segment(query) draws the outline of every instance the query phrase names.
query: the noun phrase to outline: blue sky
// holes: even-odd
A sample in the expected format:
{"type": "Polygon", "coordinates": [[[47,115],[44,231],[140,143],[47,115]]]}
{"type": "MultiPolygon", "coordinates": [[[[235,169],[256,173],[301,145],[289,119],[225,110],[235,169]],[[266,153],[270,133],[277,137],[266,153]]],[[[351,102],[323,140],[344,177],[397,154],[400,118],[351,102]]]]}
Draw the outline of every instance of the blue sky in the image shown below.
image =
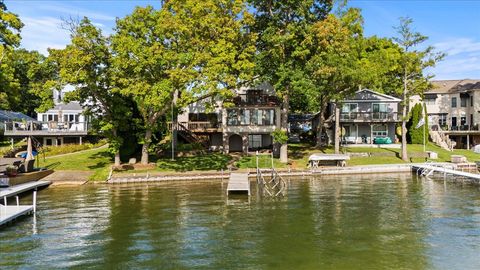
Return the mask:
{"type": "MultiPolygon", "coordinates": [[[[395,36],[394,26],[398,25],[398,18],[407,16],[413,19],[416,30],[429,37],[427,43],[448,54],[444,61],[438,64],[436,68],[430,71],[438,79],[461,79],[465,78],[480,79],[480,1],[472,0],[468,1],[440,0],[433,1],[411,0],[392,0],[388,1],[376,0],[350,0],[349,5],[361,8],[365,21],[365,31],[367,35],[375,35],[385,37],[395,36]]],[[[47,47],[62,48],[68,43],[68,33],[60,27],[62,18],[87,16],[107,33],[111,33],[116,17],[122,17],[130,13],[136,5],[146,5],[150,4],[158,7],[160,1],[115,1],[111,0],[95,1],[90,0],[76,1],[63,0],[51,1],[31,0],[27,1],[17,0],[6,0],[7,7],[19,15],[25,25],[22,34],[23,39],[22,46],[28,49],[34,49],[46,54],[47,47]]]]}

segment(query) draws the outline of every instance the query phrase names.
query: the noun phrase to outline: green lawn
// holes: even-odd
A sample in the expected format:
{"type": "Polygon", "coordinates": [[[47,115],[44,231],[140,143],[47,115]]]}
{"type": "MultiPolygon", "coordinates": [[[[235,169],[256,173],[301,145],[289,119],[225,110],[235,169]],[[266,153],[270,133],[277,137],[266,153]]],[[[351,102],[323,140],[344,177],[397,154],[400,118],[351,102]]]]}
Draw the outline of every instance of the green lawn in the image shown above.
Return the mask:
{"type": "Polygon", "coordinates": [[[105,180],[108,176],[108,175],[112,161],[112,157],[107,148],[102,148],[86,152],[76,153],[67,156],[57,157],[52,157],[45,160],[45,162],[41,157],[39,163],[40,167],[44,167],[56,170],[72,170],[89,171],[93,170],[93,174],[90,178],[90,180],[105,180]]]}

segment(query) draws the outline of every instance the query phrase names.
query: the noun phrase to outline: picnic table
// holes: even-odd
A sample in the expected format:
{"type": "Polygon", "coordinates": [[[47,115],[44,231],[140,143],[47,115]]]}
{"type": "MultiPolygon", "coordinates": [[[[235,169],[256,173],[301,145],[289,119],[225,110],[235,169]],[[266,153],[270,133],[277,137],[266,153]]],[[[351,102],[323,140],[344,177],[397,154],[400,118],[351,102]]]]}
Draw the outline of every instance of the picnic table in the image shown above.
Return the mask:
{"type": "Polygon", "coordinates": [[[341,154],[327,154],[319,153],[317,154],[312,154],[309,158],[308,163],[309,161],[308,167],[315,169],[316,167],[317,169],[321,162],[335,162],[337,166],[341,166],[342,167],[346,166],[346,161],[350,159],[349,155],[341,154]]]}

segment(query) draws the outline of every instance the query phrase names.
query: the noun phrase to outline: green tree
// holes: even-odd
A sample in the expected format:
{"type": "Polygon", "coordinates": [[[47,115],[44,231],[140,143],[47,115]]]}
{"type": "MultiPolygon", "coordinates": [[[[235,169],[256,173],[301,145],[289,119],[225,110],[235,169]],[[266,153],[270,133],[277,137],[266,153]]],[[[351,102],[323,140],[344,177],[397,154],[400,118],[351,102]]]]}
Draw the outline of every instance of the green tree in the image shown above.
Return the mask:
{"type": "Polygon", "coordinates": [[[60,79],[61,85],[68,84],[75,86],[75,90],[69,94],[68,98],[78,100],[86,109],[86,115],[92,116],[93,124],[97,131],[108,138],[109,142],[109,146],[115,156],[115,166],[120,165],[120,148],[123,142],[122,138],[118,135],[120,131],[126,129],[129,120],[132,120],[131,111],[125,99],[117,88],[114,78],[115,71],[112,66],[112,54],[108,38],[102,34],[101,30],[94,26],[89,19],[85,17],[80,21],[69,20],[65,22],[66,28],[70,31],[71,37],[71,43],[61,50],[50,50],[51,58],[57,62],[59,67],[60,79]]]}
{"type": "Polygon", "coordinates": [[[401,18],[399,27],[395,27],[398,36],[393,39],[401,48],[401,57],[399,63],[399,75],[398,79],[402,84],[401,92],[402,100],[402,160],[408,161],[407,146],[407,132],[408,108],[410,96],[416,94],[423,94],[424,91],[433,87],[429,81],[433,76],[424,73],[426,69],[433,66],[444,57],[444,54],[434,52],[434,48],[430,46],[425,49],[418,50],[417,47],[429,38],[413,30],[411,24],[414,22],[409,18],[401,18]]]}
{"type": "MultiPolygon", "coordinates": [[[[306,73],[304,69],[305,61],[305,56],[309,54],[301,44],[305,39],[310,28],[315,22],[319,22],[326,18],[332,7],[334,1],[328,0],[320,1],[316,0],[298,1],[285,0],[277,1],[251,0],[251,3],[255,10],[255,18],[256,23],[254,29],[259,35],[257,46],[258,51],[257,64],[257,71],[263,80],[271,82],[282,99],[281,126],[282,130],[286,131],[288,126],[288,115],[290,108],[290,96],[295,93],[304,92],[306,87],[311,86],[306,78],[306,73]]],[[[287,149],[287,145],[286,143],[281,146],[280,162],[288,162],[287,149]]]]}
{"type": "Polygon", "coordinates": [[[21,38],[20,35],[20,31],[23,26],[23,24],[17,15],[8,11],[6,6],[3,0],[0,0],[0,109],[11,109],[13,104],[19,100],[20,98],[18,91],[19,85],[14,76],[14,67],[11,65],[13,49],[19,46],[21,38]]]}
{"type": "MultiPolygon", "coordinates": [[[[325,120],[325,115],[328,103],[337,101],[337,107],[341,106],[340,101],[349,96],[357,90],[362,78],[363,73],[362,58],[363,33],[362,18],[358,9],[350,9],[340,15],[329,14],[325,20],[315,23],[310,30],[309,35],[301,45],[308,50],[311,55],[307,60],[305,65],[311,86],[306,91],[311,108],[320,108],[319,119],[319,124],[316,131],[317,135],[317,146],[320,146],[321,135],[325,120]]],[[[336,136],[336,151],[338,151],[338,136],[336,136]]],[[[336,130],[336,135],[339,135],[340,131],[336,130]]]]}
{"type": "Polygon", "coordinates": [[[23,49],[15,49],[11,55],[11,65],[14,71],[14,79],[17,84],[16,91],[17,95],[13,95],[9,96],[10,101],[10,109],[28,114],[29,115],[34,115],[36,111],[43,111],[53,107],[52,93],[52,89],[48,88],[50,86],[54,83],[57,77],[57,68],[56,64],[43,55],[36,51],[30,51],[23,49]]]}
{"type": "Polygon", "coordinates": [[[182,106],[202,97],[210,95],[231,95],[231,90],[237,87],[240,82],[249,80],[254,66],[251,58],[255,51],[254,42],[256,37],[248,32],[246,27],[252,20],[243,2],[238,0],[176,1],[166,1],[160,10],[155,10],[151,7],[139,7],[130,15],[118,21],[112,40],[113,49],[115,53],[114,64],[118,70],[117,74],[121,93],[133,99],[143,119],[145,132],[142,141],[142,164],[147,164],[152,136],[158,125],[158,120],[170,110],[172,103],[182,106]]]}
{"type": "Polygon", "coordinates": [[[419,102],[418,104],[414,105],[410,113],[410,119],[407,124],[408,133],[407,136],[408,141],[413,144],[422,144],[428,142],[428,117],[426,112],[426,108],[423,107],[419,102]],[[423,117],[423,125],[417,128],[422,117],[423,117]],[[424,139],[424,132],[425,134],[425,142],[424,139]]]}

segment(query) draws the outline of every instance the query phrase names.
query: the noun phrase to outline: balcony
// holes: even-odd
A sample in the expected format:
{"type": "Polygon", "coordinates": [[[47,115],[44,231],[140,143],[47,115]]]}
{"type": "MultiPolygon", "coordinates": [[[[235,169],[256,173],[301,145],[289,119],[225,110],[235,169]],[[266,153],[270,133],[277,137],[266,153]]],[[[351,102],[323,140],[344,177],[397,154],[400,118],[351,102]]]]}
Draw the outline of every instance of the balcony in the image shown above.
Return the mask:
{"type": "MultiPolygon", "coordinates": [[[[178,122],[178,125],[183,127],[191,132],[198,133],[219,132],[221,132],[221,123],[213,123],[209,121],[203,121],[201,122],[178,122]]],[[[168,121],[168,129],[171,130],[172,128],[172,123],[168,121]]]]}
{"type": "Polygon", "coordinates": [[[444,125],[432,125],[431,129],[439,131],[441,133],[449,134],[453,135],[457,134],[461,135],[462,134],[471,134],[471,133],[475,134],[479,134],[480,132],[480,126],[477,124],[473,125],[460,125],[456,126],[444,125]]]}
{"type": "Polygon", "coordinates": [[[348,113],[340,113],[340,121],[343,122],[398,122],[399,120],[398,113],[394,112],[352,112],[348,113]]]}
{"type": "Polygon", "coordinates": [[[238,97],[233,98],[233,103],[237,106],[279,106],[281,103],[280,99],[275,96],[267,95],[268,94],[254,93],[250,93],[248,94],[244,94],[236,96],[238,97]]]}
{"type": "Polygon", "coordinates": [[[4,135],[7,136],[84,136],[88,134],[89,126],[87,122],[58,122],[54,121],[44,122],[31,121],[27,122],[14,122],[5,122],[4,127],[4,135]]]}

